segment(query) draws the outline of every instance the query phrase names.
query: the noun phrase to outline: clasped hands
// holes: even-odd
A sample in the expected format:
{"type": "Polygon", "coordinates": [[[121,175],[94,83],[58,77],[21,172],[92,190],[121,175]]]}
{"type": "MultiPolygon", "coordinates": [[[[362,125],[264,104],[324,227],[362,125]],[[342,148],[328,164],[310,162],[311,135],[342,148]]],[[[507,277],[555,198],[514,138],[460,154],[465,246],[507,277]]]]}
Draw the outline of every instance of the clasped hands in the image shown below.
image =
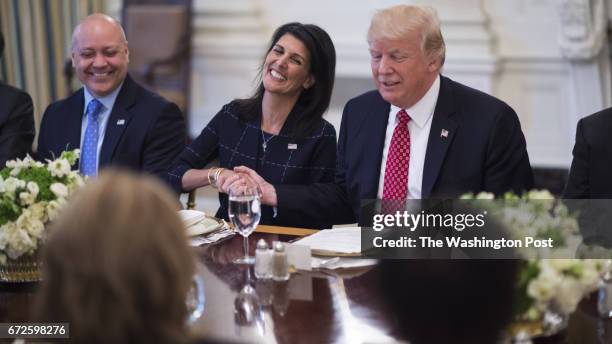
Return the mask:
{"type": "Polygon", "coordinates": [[[231,170],[224,169],[218,176],[217,184],[219,192],[228,193],[230,188],[249,187],[255,187],[259,189],[261,196],[260,200],[262,204],[268,205],[273,207],[277,207],[277,198],[276,191],[273,185],[264,180],[256,171],[244,166],[239,166],[231,170]]]}

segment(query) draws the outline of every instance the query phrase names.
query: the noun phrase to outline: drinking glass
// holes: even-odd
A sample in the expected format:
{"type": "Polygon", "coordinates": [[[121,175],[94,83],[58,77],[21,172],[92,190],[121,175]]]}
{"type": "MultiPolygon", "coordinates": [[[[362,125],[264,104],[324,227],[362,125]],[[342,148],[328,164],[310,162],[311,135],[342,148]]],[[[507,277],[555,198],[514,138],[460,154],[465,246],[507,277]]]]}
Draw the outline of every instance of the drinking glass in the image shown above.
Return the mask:
{"type": "Polygon", "coordinates": [[[600,278],[598,288],[598,312],[601,317],[607,319],[612,318],[612,260],[607,258],[604,262],[604,269],[600,278]]]}
{"type": "Polygon", "coordinates": [[[234,317],[236,328],[236,333],[241,336],[249,335],[254,335],[258,337],[262,336],[265,332],[264,311],[255,288],[253,288],[250,272],[250,267],[247,267],[245,274],[245,283],[236,297],[234,301],[234,317]]]}
{"type": "Polygon", "coordinates": [[[192,286],[188,292],[186,302],[189,313],[189,316],[187,322],[188,325],[192,324],[201,317],[204,311],[205,302],[205,298],[204,281],[201,272],[202,266],[198,263],[196,263],[196,271],[192,279],[192,286]]]}
{"type": "Polygon", "coordinates": [[[254,230],[258,224],[261,216],[260,198],[260,194],[257,187],[241,185],[233,185],[229,190],[229,205],[228,210],[230,219],[233,224],[236,231],[243,236],[244,248],[244,257],[235,259],[233,262],[236,264],[254,264],[254,257],[249,256],[248,243],[248,237],[254,230]]]}

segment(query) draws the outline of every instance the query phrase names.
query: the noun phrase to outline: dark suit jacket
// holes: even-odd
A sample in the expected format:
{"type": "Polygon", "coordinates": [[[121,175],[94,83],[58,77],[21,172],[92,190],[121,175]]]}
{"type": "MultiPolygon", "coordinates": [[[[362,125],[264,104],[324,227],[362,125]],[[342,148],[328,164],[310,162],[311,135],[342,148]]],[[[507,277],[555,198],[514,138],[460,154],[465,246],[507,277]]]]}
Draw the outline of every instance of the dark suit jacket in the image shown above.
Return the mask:
{"type": "Polygon", "coordinates": [[[33,108],[31,97],[26,93],[18,89],[0,82],[0,170],[4,167],[7,160],[18,158],[22,158],[31,151],[32,143],[35,133],[34,127],[33,108]]]}
{"type": "MultiPolygon", "coordinates": [[[[524,138],[517,115],[507,104],[491,96],[441,76],[440,92],[433,117],[426,153],[422,189],[422,198],[455,197],[467,192],[487,191],[499,194],[509,191],[521,192],[533,187],[533,178],[524,138]],[[443,129],[448,131],[447,138],[440,135],[443,129]]],[[[278,201],[278,214],[281,219],[286,216],[310,219],[315,222],[336,223],[360,221],[359,214],[362,200],[377,198],[381,162],[390,106],[377,91],[371,91],[349,101],[344,110],[339,137],[335,184],[316,184],[307,188],[282,185],[276,186],[278,201]]]]}
{"type": "Polygon", "coordinates": [[[573,151],[573,159],[568,181],[564,193],[564,198],[577,199],[612,199],[612,178],[610,178],[612,171],[612,107],[581,119],[577,125],[575,145],[573,151]]]}
{"type": "MultiPolygon", "coordinates": [[[[99,158],[99,169],[109,166],[123,167],[156,175],[164,181],[167,169],[172,161],[184,148],[186,141],[186,130],[184,118],[176,105],[136,84],[128,75],[123,84],[110,114],[99,158]]],[[[84,107],[84,91],[81,89],[68,98],[51,104],[43,115],[38,142],[38,159],[49,159],[59,156],[62,151],[80,148],[81,129],[84,107]]]]}

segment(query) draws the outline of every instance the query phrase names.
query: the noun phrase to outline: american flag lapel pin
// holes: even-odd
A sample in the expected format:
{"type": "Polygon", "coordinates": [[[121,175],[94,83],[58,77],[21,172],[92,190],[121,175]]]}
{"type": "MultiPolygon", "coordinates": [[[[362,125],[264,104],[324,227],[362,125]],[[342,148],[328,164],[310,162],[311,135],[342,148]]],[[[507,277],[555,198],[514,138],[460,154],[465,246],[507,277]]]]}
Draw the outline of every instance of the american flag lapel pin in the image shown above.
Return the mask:
{"type": "Polygon", "coordinates": [[[447,138],[449,133],[449,131],[445,129],[442,129],[440,135],[440,137],[447,138]]]}
{"type": "Polygon", "coordinates": [[[116,125],[124,125],[125,123],[125,119],[119,119],[116,123],[116,125]]]}
{"type": "Polygon", "coordinates": [[[288,145],[288,149],[291,150],[296,150],[297,148],[297,144],[293,143],[289,143],[288,145]]]}

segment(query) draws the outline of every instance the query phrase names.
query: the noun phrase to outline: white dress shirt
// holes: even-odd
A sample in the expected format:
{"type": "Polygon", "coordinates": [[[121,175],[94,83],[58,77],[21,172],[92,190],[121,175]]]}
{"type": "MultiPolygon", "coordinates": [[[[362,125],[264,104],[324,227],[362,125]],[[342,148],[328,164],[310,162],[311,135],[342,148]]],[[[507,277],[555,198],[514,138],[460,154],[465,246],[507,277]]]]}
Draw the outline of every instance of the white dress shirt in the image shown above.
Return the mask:
{"type": "MultiPolygon", "coordinates": [[[[408,124],[408,128],[410,135],[410,155],[408,175],[408,190],[407,195],[408,199],[421,199],[423,172],[428,140],[431,127],[432,119],[438,98],[440,86],[440,76],[438,75],[431,87],[421,99],[411,107],[405,110],[411,119],[408,124]]],[[[396,115],[402,109],[391,104],[384,145],[379,179],[378,194],[379,199],[383,198],[384,178],[388,154],[391,140],[397,122],[396,115]]]]}
{"type": "Polygon", "coordinates": [[[86,114],[86,110],[89,102],[95,98],[103,105],[103,110],[98,115],[98,134],[97,149],[96,170],[98,170],[100,154],[109,117],[119,92],[123,84],[120,84],[114,91],[104,97],[96,98],[88,91],[87,87],[84,87],[84,101],[83,118],[82,120],[80,146],[82,149],[86,129],[88,122],[88,118],[86,114]]]}

